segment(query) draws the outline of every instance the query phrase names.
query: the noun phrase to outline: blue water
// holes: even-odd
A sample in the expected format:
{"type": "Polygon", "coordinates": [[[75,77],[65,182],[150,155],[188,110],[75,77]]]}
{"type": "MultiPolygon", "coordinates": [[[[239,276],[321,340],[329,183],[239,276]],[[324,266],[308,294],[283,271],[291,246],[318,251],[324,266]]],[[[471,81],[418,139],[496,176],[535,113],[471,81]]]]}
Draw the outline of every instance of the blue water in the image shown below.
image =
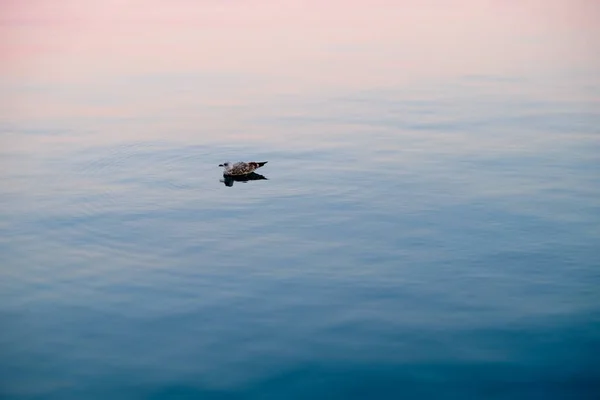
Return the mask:
{"type": "MultiPolygon", "coordinates": [[[[176,124],[195,112],[193,107],[156,112],[143,109],[125,115],[29,120],[3,119],[0,251],[2,258],[0,289],[0,397],[7,399],[352,399],[380,398],[593,399],[600,392],[600,251],[600,110],[585,96],[598,90],[591,77],[572,83],[568,76],[493,76],[466,74],[432,82],[422,81],[406,87],[369,87],[318,93],[274,96],[271,102],[216,108],[219,119],[238,118],[251,132],[239,131],[232,125],[176,124]],[[268,179],[224,185],[218,164],[226,160],[269,161],[259,172],[268,179]]],[[[130,85],[164,85],[164,76],[139,81],[130,85]]],[[[64,88],[45,88],[51,95],[64,101],[64,88]]],[[[183,87],[196,82],[193,74],[178,76],[183,87]]],[[[105,94],[86,93],[92,104],[105,94]]]]}

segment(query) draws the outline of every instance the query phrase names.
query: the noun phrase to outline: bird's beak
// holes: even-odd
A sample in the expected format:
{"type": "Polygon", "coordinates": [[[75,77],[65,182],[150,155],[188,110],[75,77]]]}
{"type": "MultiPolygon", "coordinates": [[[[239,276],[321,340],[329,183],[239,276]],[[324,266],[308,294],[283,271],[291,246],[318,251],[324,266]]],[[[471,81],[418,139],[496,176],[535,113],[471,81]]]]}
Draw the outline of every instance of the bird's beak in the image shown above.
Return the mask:
{"type": "Polygon", "coordinates": [[[219,167],[223,167],[223,164],[219,164],[219,167]]]}

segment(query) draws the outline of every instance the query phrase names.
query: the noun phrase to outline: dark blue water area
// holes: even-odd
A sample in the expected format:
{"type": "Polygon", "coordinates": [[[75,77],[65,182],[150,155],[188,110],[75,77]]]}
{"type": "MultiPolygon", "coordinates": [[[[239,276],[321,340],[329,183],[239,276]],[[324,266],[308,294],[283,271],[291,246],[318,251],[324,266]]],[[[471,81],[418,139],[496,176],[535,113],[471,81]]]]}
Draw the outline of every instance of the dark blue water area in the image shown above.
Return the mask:
{"type": "Polygon", "coordinates": [[[7,399],[345,399],[381,398],[592,399],[600,394],[600,272],[600,195],[598,115],[585,107],[540,100],[516,105],[509,101],[451,103],[409,98],[395,104],[393,94],[361,93],[345,101],[303,102],[258,115],[253,122],[271,132],[266,139],[240,139],[237,143],[170,140],[167,131],[164,139],[73,147],[58,154],[46,151],[6,156],[6,184],[1,192],[2,278],[0,285],[0,397],[7,399]],[[268,179],[224,185],[218,163],[242,160],[270,161],[258,171],[268,179]]]}

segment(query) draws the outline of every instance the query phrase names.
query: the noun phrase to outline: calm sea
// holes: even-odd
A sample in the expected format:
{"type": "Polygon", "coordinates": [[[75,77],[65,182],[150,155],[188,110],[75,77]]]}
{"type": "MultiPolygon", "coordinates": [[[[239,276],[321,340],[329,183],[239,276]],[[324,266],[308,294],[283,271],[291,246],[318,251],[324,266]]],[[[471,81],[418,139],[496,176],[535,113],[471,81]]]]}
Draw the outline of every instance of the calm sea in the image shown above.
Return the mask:
{"type": "Polygon", "coordinates": [[[0,70],[0,399],[593,399],[600,394],[600,66],[596,5],[584,1],[507,2],[340,2],[293,1],[205,2],[56,2],[45,1],[2,4],[1,36],[6,60],[0,70]],[[225,161],[269,161],[259,172],[267,179],[225,185],[219,164],[225,161]]]}

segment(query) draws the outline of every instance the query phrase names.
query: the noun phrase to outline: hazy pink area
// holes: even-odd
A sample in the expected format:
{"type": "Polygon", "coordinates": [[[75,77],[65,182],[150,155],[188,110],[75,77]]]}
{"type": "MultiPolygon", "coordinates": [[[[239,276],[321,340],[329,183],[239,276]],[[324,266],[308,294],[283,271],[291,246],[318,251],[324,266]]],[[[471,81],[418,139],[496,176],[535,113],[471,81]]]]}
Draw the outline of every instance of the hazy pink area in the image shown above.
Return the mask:
{"type": "MultiPolygon", "coordinates": [[[[360,90],[402,86],[477,74],[503,77],[581,72],[587,74],[597,72],[600,65],[600,2],[579,0],[483,1],[479,0],[427,1],[209,0],[1,0],[0,5],[0,84],[2,88],[0,117],[5,121],[44,121],[49,118],[64,118],[74,125],[75,117],[114,118],[173,112],[178,114],[166,124],[192,125],[201,120],[206,129],[227,125],[230,130],[240,129],[251,130],[244,121],[245,109],[232,112],[226,108],[250,104],[274,106],[281,95],[360,90]],[[170,85],[168,80],[179,76],[195,78],[170,85]],[[138,81],[146,78],[152,80],[147,85],[138,81]]],[[[160,132],[162,121],[156,121],[150,128],[160,132]]],[[[104,137],[121,134],[107,131],[104,137]]]]}
{"type": "Polygon", "coordinates": [[[527,68],[527,61],[566,62],[564,58],[598,62],[595,50],[599,48],[598,1],[486,1],[474,0],[452,1],[347,1],[285,0],[269,1],[115,0],[97,1],[75,0],[6,0],[1,3],[2,77],[11,79],[56,80],[87,80],[114,75],[171,72],[218,71],[245,71],[251,73],[268,73],[304,84],[346,84],[350,78],[370,82],[402,81],[415,75],[456,73],[469,67],[481,71],[527,68]]]}

